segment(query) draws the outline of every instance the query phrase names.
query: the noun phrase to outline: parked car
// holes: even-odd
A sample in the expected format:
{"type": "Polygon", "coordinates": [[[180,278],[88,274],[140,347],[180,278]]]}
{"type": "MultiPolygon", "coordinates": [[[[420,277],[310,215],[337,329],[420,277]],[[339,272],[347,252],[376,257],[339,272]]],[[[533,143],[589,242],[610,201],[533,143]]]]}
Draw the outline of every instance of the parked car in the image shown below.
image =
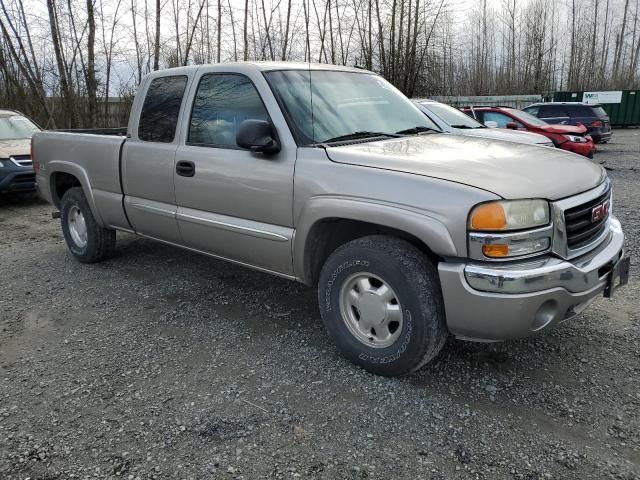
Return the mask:
{"type": "Polygon", "coordinates": [[[33,156],[40,193],[60,210],[61,228],[70,252],[82,263],[106,259],[114,249],[117,230],[130,232],[317,287],[321,319],[344,356],[368,370],[383,375],[405,374],[421,368],[438,354],[450,333],[467,340],[498,341],[534,335],[574,316],[597,296],[607,296],[627,281],[629,261],[623,249],[624,236],[619,222],[611,213],[611,184],[603,167],[554,148],[544,152],[536,146],[443,134],[414,104],[380,76],[359,69],[302,63],[270,62],[190,66],[154,72],[143,79],[133,103],[126,137],[86,133],[40,132],[33,137],[33,156]]]}
{"type": "Polygon", "coordinates": [[[22,114],[12,110],[0,110],[0,194],[12,192],[31,191],[35,190],[35,175],[32,165],[30,151],[30,143],[32,135],[39,130],[38,126],[22,114]]]}
{"type": "Polygon", "coordinates": [[[462,111],[488,126],[518,130],[542,134],[551,140],[556,147],[592,158],[596,150],[595,144],[590,136],[586,135],[587,129],[583,126],[559,125],[551,125],[523,111],[507,107],[465,107],[462,111]]]}
{"type": "Polygon", "coordinates": [[[490,128],[486,126],[457,109],[451,106],[431,100],[416,100],[414,102],[423,113],[429,117],[442,131],[459,135],[483,138],[544,146],[554,146],[553,142],[543,135],[521,131],[490,128]]]}
{"type": "Polygon", "coordinates": [[[595,143],[605,143],[610,140],[613,134],[610,124],[609,116],[601,105],[592,105],[579,102],[552,102],[548,103],[540,103],[527,106],[522,110],[550,124],[577,125],[584,125],[587,129],[588,134],[592,137],[595,143]]]}

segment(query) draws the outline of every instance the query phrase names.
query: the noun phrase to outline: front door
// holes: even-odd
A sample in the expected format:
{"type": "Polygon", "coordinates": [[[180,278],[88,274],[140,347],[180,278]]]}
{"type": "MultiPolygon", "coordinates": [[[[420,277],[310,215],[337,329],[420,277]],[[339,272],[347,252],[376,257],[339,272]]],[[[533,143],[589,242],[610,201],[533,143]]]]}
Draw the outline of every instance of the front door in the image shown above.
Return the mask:
{"type": "Polygon", "coordinates": [[[178,225],[185,245],[221,257],[286,275],[292,275],[291,247],[293,232],[292,208],[293,192],[293,178],[296,150],[285,144],[278,154],[268,155],[249,151],[236,146],[236,133],[241,122],[248,119],[273,121],[253,81],[245,74],[205,72],[199,78],[187,129],[176,154],[175,189],[178,225]]]}

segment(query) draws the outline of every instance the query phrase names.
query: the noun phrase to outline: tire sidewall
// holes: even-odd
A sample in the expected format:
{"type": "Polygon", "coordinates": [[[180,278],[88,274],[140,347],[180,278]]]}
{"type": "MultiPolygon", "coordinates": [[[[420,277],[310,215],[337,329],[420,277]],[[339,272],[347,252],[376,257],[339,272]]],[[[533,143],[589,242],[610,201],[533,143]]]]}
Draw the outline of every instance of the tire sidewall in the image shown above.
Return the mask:
{"type": "Polygon", "coordinates": [[[63,235],[68,248],[73,255],[82,260],[86,257],[91,250],[92,243],[96,243],[93,226],[94,220],[91,212],[82,192],[73,187],[64,194],[61,204],[61,214],[60,216],[63,235]],[[83,215],[87,229],[87,244],[83,247],[79,247],[73,239],[69,230],[69,213],[72,207],[77,207],[83,215]]]}
{"type": "Polygon", "coordinates": [[[326,328],[334,339],[340,351],[352,361],[366,369],[384,375],[396,375],[400,373],[406,373],[416,367],[416,359],[422,359],[425,342],[434,341],[428,337],[438,332],[432,332],[432,323],[439,312],[434,301],[434,294],[439,295],[439,291],[426,296],[415,295],[416,288],[433,289],[426,274],[418,281],[419,285],[415,285],[416,278],[410,279],[396,259],[373,249],[347,249],[337,252],[330,269],[323,270],[320,280],[319,289],[321,315],[326,328]],[[353,274],[360,272],[366,272],[376,275],[385,281],[394,291],[403,313],[402,332],[394,344],[383,348],[376,348],[365,345],[352,334],[342,317],[340,306],[340,292],[345,280],[353,274]]]}

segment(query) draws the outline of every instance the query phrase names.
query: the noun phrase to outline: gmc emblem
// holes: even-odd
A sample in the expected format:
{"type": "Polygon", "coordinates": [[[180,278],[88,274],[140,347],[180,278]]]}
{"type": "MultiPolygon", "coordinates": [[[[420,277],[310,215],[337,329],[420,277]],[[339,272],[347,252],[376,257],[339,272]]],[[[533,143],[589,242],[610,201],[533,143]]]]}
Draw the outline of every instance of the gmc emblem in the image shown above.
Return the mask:
{"type": "Polygon", "coordinates": [[[594,207],[591,212],[591,222],[594,223],[599,221],[605,218],[609,212],[609,208],[610,202],[608,200],[603,203],[594,207]]]}

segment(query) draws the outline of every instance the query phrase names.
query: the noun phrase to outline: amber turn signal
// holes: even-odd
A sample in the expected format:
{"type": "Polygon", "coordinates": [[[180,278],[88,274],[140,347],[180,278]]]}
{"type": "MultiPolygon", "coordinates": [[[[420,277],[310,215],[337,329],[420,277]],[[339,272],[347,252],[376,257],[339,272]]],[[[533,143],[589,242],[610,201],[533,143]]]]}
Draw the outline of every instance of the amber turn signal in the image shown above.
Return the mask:
{"type": "Polygon", "coordinates": [[[476,230],[504,230],[507,225],[507,220],[504,208],[500,202],[493,202],[480,205],[473,210],[470,220],[470,228],[476,230]]]}
{"type": "Polygon", "coordinates": [[[490,244],[482,246],[482,251],[485,256],[490,257],[507,257],[509,253],[509,245],[503,244],[490,244]]]}

